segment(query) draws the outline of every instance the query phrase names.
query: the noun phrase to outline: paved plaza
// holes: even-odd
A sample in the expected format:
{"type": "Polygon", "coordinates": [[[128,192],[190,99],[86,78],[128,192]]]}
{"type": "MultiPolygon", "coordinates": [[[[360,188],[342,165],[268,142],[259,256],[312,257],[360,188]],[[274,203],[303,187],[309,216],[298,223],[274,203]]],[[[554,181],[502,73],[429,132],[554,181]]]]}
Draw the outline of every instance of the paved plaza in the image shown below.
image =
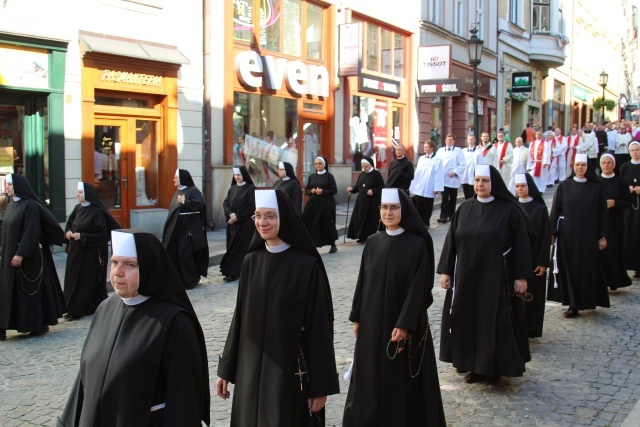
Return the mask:
{"type": "MultiPolygon", "coordinates": [[[[635,279],[633,286],[610,293],[612,308],[585,311],[576,319],[562,318],[563,308],[556,303],[547,303],[543,337],[531,340],[532,359],[523,378],[505,378],[497,385],[482,383],[467,385],[450,365],[437,362],[446,417],[449,426],[527,426],[621,426],[640,398],[640,284],[635,279]]],[[[90,324],[91,317],[72,322],[63,321],[44,336],[32,338],[10,331],[7,341],[0,343],[0,426],[53,426],[64,406],[77,372],[81,349],[90,324]]],[[[352,359],[354,342],[348,318],[363,246],[349,241],[338,246],[338,254],[328,254],[328,246],[321,250],[331,284],[335,311],[335,347],[342,394],[329,397],[327,405],[327,426],[340,426],[348,384],[342,378],[352,359]]],[[[218,357],[223,348],[236,299],[237,282],[226,284],[215,265],[200,286],[188,292],[204,329],[208,349],[212,398],[212,426],[228,426],[231,401],[224,401],[213,395],[218,357]]],[[[435,300],[429,312],[436,355],[439,348],[439,329],[444,296],[436,275],[434,289],[435,300]]],[[[437,261],[448,228],[446,224],[432,227],[437,261]]]]}

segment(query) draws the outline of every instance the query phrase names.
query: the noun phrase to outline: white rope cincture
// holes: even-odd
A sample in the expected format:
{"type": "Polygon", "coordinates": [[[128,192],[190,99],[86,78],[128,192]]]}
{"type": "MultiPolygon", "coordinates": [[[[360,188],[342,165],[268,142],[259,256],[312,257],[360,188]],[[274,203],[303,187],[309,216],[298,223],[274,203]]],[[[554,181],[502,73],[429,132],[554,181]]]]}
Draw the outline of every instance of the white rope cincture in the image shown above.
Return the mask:
{"type": "MultiPolygon", "coordinates": [[[[558,237],[556,237],[556,240],[553,245],[554,261],[554,267],[553,271],[554,277],[554,289],[558,289],[557,275],[559,274],[558,261],[557,262],[558,256],[558,237]]],[[[560,216],[558,219],[556,226],[556,232],[559,228],[560,221],[564,219],[564,216],[560,216]]]]}

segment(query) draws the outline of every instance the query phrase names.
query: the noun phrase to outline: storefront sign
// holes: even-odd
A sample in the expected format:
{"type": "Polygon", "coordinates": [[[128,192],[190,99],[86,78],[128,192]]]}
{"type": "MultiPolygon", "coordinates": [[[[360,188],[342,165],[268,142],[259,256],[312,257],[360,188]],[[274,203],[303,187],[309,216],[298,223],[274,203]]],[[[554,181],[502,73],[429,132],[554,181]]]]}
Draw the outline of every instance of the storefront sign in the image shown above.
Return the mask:
{"type": "Polygon", "coordinates": [[[362,44],[361,27],[360,23],[339,24],[339,58],[338,77],[354,76],[358,76],[361,66],[362,44]]]}
{"type": "Polygon", "coordinates": [[[511,93],[532,93],[532,72],[512,72],[512,84],[511,93]]]}
{"type": "Polygon", "coordinates": [[[18,48],[8,45],[0,45],[0,85],[13,86],[31,88],[49,88],[48,69],[49,60],[47,51],[38,49],[33,49],[24,47],[18,48]]]}
{"type": "Polygon", "coordinates": [[[138,86],[142,86],[161,87],[163,76],[158,76],[139,73],[133,73],[124,71],[110,70],[104,70],[101,79],[102,82],[107,82],[119,84],[124,84],[138,86]]]}
{"type": "MultiPolygon", "coordinates": [[[[451,71],[451,78],[457,78],[461,79],[461,88],[463,92],[473,93],[473,71],[453,64],[451,71]]],[[[489,77],[478,73],[478,95],[482,97],[491,98],[495,98],[495,91],[491,88],[496,86],[491,82],[495,80],[489,77]]]]}
{"type": "Polygon", "coordinates": [[[362,73],[359,77],[359,91],[364,92],[399,98],[400,96],[400,83],[396,81],[362,73]]]}
{"type": "Polygon", "coordinates": [[[451,54],[451,45],[444,45],[442,46],[423,46],[418,48],[418,68],[417,72],[418,80],[445,79],[450,78],[451,54]]]}
{"type": "Polygon", "coordinates": [[[319,65],[305,64],[300,61],[290,61],[284,58],[275,58],[269,55],[261,56],[256,52],[251,50],[238,53],[235,60],[235,68],[238,79],[243,85],[255,88],[261,88],[264,84],[268,90],[280,90],[284,82],[291,93],[298,95],[309,95],[323,97],[329,97],[329,72],[324,66],[319,65]]]}
{"type": "Polygon", "coordinates": [[[583,101],[588,102],[589,98],[589,94],[588,91],[584,89],[574,85],[573,88],[573,97],[583,101]]]}
{"type": "Polygon", "coordinates": [[[435,79],[433,80],[418,81],[419,89],[419,97],[432,97],[455,96],[461,96],[461,83],[460,79],[435,79]]]}

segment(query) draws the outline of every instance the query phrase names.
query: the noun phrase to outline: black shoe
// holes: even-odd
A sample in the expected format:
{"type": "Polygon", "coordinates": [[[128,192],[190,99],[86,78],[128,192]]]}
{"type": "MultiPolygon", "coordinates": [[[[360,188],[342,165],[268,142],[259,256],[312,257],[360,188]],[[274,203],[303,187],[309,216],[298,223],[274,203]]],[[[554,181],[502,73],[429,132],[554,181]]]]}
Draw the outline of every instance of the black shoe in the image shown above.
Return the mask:
{"type": "Polygon", "coordinates": [[[359,239],[355,242],[361,244],[366,243],[366,239],[359,239]]]}
{"type": "Polygon", "coordinates": [[[6,335],[6,329],[0,329],[0,341],[2,341],[6,340],[7,336],[6,335]]]}
{"type": "Polygon", "coordinates": [[[72,321],[76,320],[80,318],[80,316],[76,316],[69,313],[65,313],[67,314],[64,314],[63,319],[67,320],[68,321],[72,321]]]}
{"type": "Polygon", "coordinates": [[[439,224],[443,224],[447,223],[447,219],[443,218],[439,218],[436,220],[439,224]]]}
{"type": "Polygon", "coordinates": [[[456,372],[460,374],[465,373],[470,371],[460,368],[456,368],[456,372]]]}
{"type": "Polygon", "coordinates": [[[189,290],[195,288],[200,283],[199,279],[189,284],[185,285],[185,289],[189,290]]]}
{"type": "Polygon", "coordinates": [[[553,184],[549,184],[548,183],[547,188],[552,188],[553,186],[553,184]]]}
{"type": "Polygon", "coordinates": [[[337,247],[334,245],[332,245],[329,251],[330,254],[338,252],[337,251],[337,247]]]}
{"type": "Polygon", "coordinates": [[[496,384],[500,382],[500,376],[488,376],[488,382],[492,384],[496,384]]]}
{"type": "Polygon", "coordinates": [[[49,330],[49,326],[46,326],[45,328],[39,331],[33,331],[28,334],[31,336],[40,336],[48,332],[49,330]]]}
{"type": "Polygon", "coordinates": [[[473,372],[468,373],[463,379],[464,382],[470,384],[474,383],[483,379],[484,379],[484,376],[473,372]]]}
{"type": "Polygon", "coordinates": [[[232,282],[238,279],[238,277],[236,276],[226,276],[222,279],[226,282],[232,282]]]}

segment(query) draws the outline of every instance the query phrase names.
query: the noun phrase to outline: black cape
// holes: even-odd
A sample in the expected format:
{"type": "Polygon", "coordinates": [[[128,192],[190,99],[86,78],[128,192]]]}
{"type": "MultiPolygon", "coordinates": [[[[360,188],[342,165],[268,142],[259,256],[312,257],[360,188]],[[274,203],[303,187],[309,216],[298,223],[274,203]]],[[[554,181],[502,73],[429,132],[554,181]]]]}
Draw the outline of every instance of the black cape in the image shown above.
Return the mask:
{"type": "MultiPolygon", "coordinates": [[[[355,352],[353,370],[345,407],[343,426],[427,426],[446,425],[427,310],[433,301],[432,294],[434,271],[433,243],[417,212],[406,195],[401,191],[402,218],[400,226],[406,230],[398,236],[390,236],[384,230],[368,238],[363,252],[359,275],[349,320],[360,323],[355,352]],[[392,360],[388,356],[387,347],[392,332],[395,327],[408,329],[412,339],[405,344],[405,351],[400,353],[392,360]]],[[[396,344],[391,342],[390,347],[395,348],[396,344]]]]}
{"type": "MultiPolygon", "coordinates": [[[[528,220],[516,204],[511,201],[497,198],[490,203],[482,203],[475,197],[462,203],[454,216],[444,244],[437,270],[438,274],[447,274],[453,278],[454,286],[446,292],[441,329],[440,360],[451,363],[458,369],[488,376],[521,376],[530,357],[522,301],[514,295],[514,280],[532,278],[531,250],[527,226],[528,220]]],[[[492,189],[496,179],[501,179],[498,172],[494,178],[492,169],[492,189]]]]}
{"type": "Polygon", "coordinates": [[[607,208],[606,219],[607,246],[604,250],[600,252],[602,259],[604,270],[605,283],[612,289],[630,286],[632,282],[627,273],[625,266],[625,258],[624,245],[625,227],[624,217],[625,211],[630,209],[631,206],[630,195],[627,183],[620,176],[616,175],[610,178],[599,176],[602,187],[605,200],[613,199],[616,202],[612,208],[607,208]]]}
{"type": "Polygon", "coordinates": [[[208,244],[198,249],[194,247],[191,235],[198,234],[203,234],[206,242],[206,231],[204,227],[206,220],[205,203],[201,192],[195,185],[189,172],[179,168],[179,184],[188,187],[176,191],[171,202],[167,219],[164,228],[162,242],[185,287],[190,288],[199,282],[200,276],[206,277],[209,261],[209,251],[208,244]],[[185,196],[184,204],[179,203],[177,199],[180,194],[185,196]]]}
{"type": "Polygon", "coordinates": [[[333,346],[333,308],[330,288],[322,260],[289,199],[281,191],[276,191],[278,201],[280,224],[279,237],[292,246],[281,253],[271,253],[266,250],[264,241],[256,231],[247,255],[243,263],[235,311],[218,369],[218,376],[234,384],[231,422],[232,426],[246,427],[262,425],[285,426],[324,425],[324,409],[310,418],[306,399],[340,393],[333,346]],[[307,374],[302,376],[302,391],[300,378],[293,373],[298,372],[298,363],[307,374]],[[304,355],[304,362],[299,355],[301,350],[304,355]]]}
{"type": "Polygon", "coordinates": [[[356,183],[352,188],[351,193],[356,193],[357,197],[349,225],[347,235],[351,239],[365,240],[377,231],[380,218],[380,213],[379,209],[381,192],[385,185],[384,180],[380,172],[374,169],[369,172],[361,172],[356,183]],[[367,194],[368,190],[372,190],[373,194],[371,196],[367,194]]]}
{"type": "MultiPolygon", "coordinates": [[[[542,198],[532,177],[528,174],[526,174],[527,183],[532,201],[520,204],[537,230],[537,238],[531,240],[532,268],[540,266],[548,268],[550,259],[550,236],[549,215],[547,207],[542,198]]],[[[528,285],[527,292],[533,296],[532,300],[524,303],[525,313],[528,335],[530,337],[542,337],[546,296],[546,275],[539,277],[534,274],[528,281],[528,285]]]]}
{"type": "Polygon", "coordinates": [[[12,174],[14,194],[22,200],[9,202],[4,215],[0,245],[0,329],[9,329],[21,332],[41,332],[49,325],[55,325],[65,311],[64,295],[57,275],[51,251],[50,244],[61,245],[64,240],[64,232],[48,209],[39,200],[22,175],[12,174]],[[16,254],[23,257],[21,270],[25,274],[18,274],[18,269],[11,267],[11,260],[16,254]]]}
{"type": "Polygon", "coordinates": [[[321,247],[327,245],[333,245],[338,238],[336,226],[336,205],[334,197],[337,192],[337,187],[336,182],[332,174],[328,172],[322,174],[314,173],[309,176],[305,191],[308,197],[307,203],[304,209],[302,218],[307,229],[316,246],[321,247]],[[321,188],[323,191],[322,195],[312,194],[310,190],[315,188],[321,188]]]}
{"type": "Polygon", "coordinates": [[[598,241],[601,237],[606,237],[606,205],[601,184],[595,176],[585,182],[575,182],[573,175],[560,184],[554,196],[550,219],[551,233],[556,236],[558,274],[550,275],[547,296],[549,300],[558,302],[579,310],[596,308],[596,306],[609,307],[609,298],[603,274],[603,270],[598,241]]]}
{"type": "MultiPolygon", "coordinates": [[[[634,193],[630,195],[632,202],[632,208],[625,210],[623,214],[624,220],[624,229],[625,231],[623,240],[625,259],[625,265],[626,269],[640,272],[640,197],[634,193]]],[[[620,176],[624,179],[628,186],[640,186],[640,164],[635,164],[630,161],[620,166],[620,176]]]]}
{"type": "Polygon", "coordinates": [[[290,179],[286,180],[281,179],[275,182],[273,188],[282,191],[290,197],[296,210],[301,217],[302,215],[302,188],[294,172],[293,167],[289,162],[283,162],[285,167],[286,175],[290,179]]]}
{"type": "Polygon", "coordinates": [[[137,306],[128,306],[115,294],[100,304],[94,317],[82,351],[79,372],[62,415],[58,420],[58,426],[178,426],[200,426],[202,420],[208,425],[210,421],[210,399],[207,356],[203,333],[194,310],[175,270],[161,243],[153,234],[142,231],[129,231],[134,233],[139,264],[140,278],[139,294],[151,297],[137,306]],[[152,412],[150,407],[166,403],[165,408],[152,412]]]}
{"type": "Polygon", "coordinates": [[[238,186],[234,179],[223,204],[225,219],[228,221],[232,212],[236,215],[237,221],[231,225],[227,224],[226,233],[227,250],[220,263],[220,270],[223,275],[227,276],[240,277],[242,262],[245,256],[255,230],[255,223],[250,219],[255,211],[255,187],[245,167],[241,166],[241,170],[245,184],[238,186]]]}
{"type": "Polygon", "coordinates": [[[92,204],[85,206],[77,204],[67,221],[65,232],[69,231],[80,234],[80,240],[67,240],[67,259],[64,280],[64,295],[68,313],[77,317],[93,314],[101,302],[107,298],[106,280],[108,260],[108,243],[110,239],[111,230],[122,228],[100,201],[97,192],[91,183],[84,183],[84,199],[92,204]]]}
{"type": "Polygon", "coordinates": [[[405,155],[402,159],[396,159],[391,162],[388,176],[386,184],[386,188],[402,188],[408,195],[409,188],[414,176],[414,166],[405,155]]]}

